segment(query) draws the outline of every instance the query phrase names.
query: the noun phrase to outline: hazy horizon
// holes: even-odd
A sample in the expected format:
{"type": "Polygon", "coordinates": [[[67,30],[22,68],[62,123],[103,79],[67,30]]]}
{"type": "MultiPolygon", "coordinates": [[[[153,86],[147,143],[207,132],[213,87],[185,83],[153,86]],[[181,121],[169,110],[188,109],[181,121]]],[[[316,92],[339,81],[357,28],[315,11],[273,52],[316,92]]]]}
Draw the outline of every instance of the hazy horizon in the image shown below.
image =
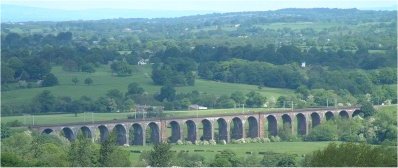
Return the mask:
{"type": "Polygon", "coordinates": [[[1,3],[1,15],[2,22],[15,22],[38,21],[59,21],[82,20],[92,20],[122,18],[164,18],[177,17],[201,14],[236,12],[261,11],[266,11],[290,8],[338,8],[342,9],[353,8],[368,10],[396,10],[397,6],[396,2],[392,0],[383,0],[379,1],[369,0],[354,0],[350,1],[340,0],[302,0],[298,1],[290,0],[229,0],[187,0],[183,1],[173,0],[149,0],[143,1],[139,0],[115,0],[111,1],[107,0],[87,0],[83,1],[71,0],[68,1],[64,0],[3,0],[1,3]]]}

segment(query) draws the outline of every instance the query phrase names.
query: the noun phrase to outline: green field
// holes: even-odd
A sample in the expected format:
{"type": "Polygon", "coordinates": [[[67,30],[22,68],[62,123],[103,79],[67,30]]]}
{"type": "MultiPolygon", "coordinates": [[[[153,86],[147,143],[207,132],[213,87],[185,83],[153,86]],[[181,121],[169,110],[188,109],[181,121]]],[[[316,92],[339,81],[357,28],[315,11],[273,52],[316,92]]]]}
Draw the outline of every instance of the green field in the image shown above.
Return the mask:
{"type": "MultiPolygon", "coordinates": [[[[112,76],[111,69],[107,66],[100,66],[95,73],[73,72],[64,72],[60,66],[53,67],[52,71],[57,77],[59,81],[59,85],[52,87],[48,87],[24,89],[19,89],[7,91],[1,93],[3,105],[16,105],[32,101],[32,98],[44,90],[49,90],[56,96],[69,96],[75,99],[77,99],[85,95],[95,99],[106,94],[109,89],[118,89],[123,92],[126,92],[128,84],[135,82],[139,83],[145,90],[147,92],[151,94],[159,92],[161,86],[154,85],[151,78],[151,68],[150,64],[145,66],[133,66],[133,75],[125,77],[120,77],[112,76]],[[94,81],[92,85],[88,86],[84,84],[84,78],[91,77],[94,81]],[[73,77],[77,77],[80,81],[76,86],[71,81],[73,77]]],[[[254,85],[226,83],[197,79],[195,85],[195,86],[176,87],[177,92],[189,92],[196,90],[203,93],[205,92],[219,96],[224,94],[229,95],[235,91],[241,91],[245,93],[252,91],[257,91],[269,98],[274,97],[276,98],[282,95],[293,95],[293,90],[263,87],[260,89],[254,85]]]]}
{"type": "MultiPolygon", "coordinates": [[[[178,152],[182,150],[187,151],[191,154],[198,154],[204,156],[206,159],[206,161],[211,161],[218,152],[223,150],[229,149],[235,152],[239,157],[243,157],[247,156],[246,152],[251,152],[258,155],[258,157],[263,158],[259,152],[269,152],[284,153],[295,154],[300,157],[313,151],[321,149],[327,146],[331,142],[272,142],[270,143],[259,143],[239,144],[213,145],[215,146],[210,145],[204,146],[206,145],[173,145],[171,150],[178,152]],[[193,150],[205,150],[202,152],[196,152],[193,150]]],[[[130,154],[132,161],[138,161],[140,153],[132,153],[135,151],[148,151],[152,149],[152,146],[131,146],[125,149],[133,152],[130,154]]]]}

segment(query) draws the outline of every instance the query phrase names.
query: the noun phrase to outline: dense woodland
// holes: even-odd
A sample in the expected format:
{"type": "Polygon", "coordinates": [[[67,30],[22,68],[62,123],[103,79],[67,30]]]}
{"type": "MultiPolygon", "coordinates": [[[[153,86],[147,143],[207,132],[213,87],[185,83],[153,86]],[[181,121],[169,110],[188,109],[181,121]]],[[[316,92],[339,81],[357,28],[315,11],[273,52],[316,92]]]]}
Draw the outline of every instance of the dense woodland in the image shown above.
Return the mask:
{"type": "MultiPolygon", "coordinates": [[[[296,107],[305,107],[326,106],[325,99],[337,99],[340,105],[356,105],[364,101],[370,101],[374,104],[396,103],[397,60],[396,39],[396,11],[366,11],[354,9],[287,9],[264,12],[249,12],[202,15],[163,19],[121,19],[90,21],[46,22],[2,23],[1,43],[2,92],[13,90],[40,87],[51,87],[58,84],[58,79],[50,70],[55,66],[62,66],[64,71],[94,73],[99,65],[107,65],[112,70],[112,74],[120,77],[134,75],[131,66],[143,61],[152,64],[152,84],[165,86],[156,94],[150,96],[143,91],[138,93],[131,91],[124,93],[116,89],[97,99],[86,96],[74,101],[69,97],[60,97],[47,92],[37,95],[34,101],[18,105],[2,104],[3,116],[23,113],[93,111],[102,112],[123,111],[131,105],[141,103],[165,106],[165,110],[186,109],[189,104],[196,103],[215,108],[230,108],[237,104],[247,103],[247,99],[256,94],[244,95],[238,99],[228,95],[219,96],[194,92],[190,94],[175,92],[175,87],[195,85],[195,79],[199,78],[223,82],[252,84],[261,87],[283,88],[296,90],[296,96],[274,98],[260,97],[258,103],[249,103],[248,107],[261,107],[265,104],[269,107],[277,107],[283,101],[288,100],[297,102],[296,107]],[[43,95],[50,104],[48,108],[43,101],[38,101],[43,95]]],[[[96,82],[88,77],[83,83],[89,85],[96,82]]],[[[75,84],[80,82],[76,79],[71,79],[75,84]]],[[[336,105],[332,101],[329,105],[336,105]]]]}

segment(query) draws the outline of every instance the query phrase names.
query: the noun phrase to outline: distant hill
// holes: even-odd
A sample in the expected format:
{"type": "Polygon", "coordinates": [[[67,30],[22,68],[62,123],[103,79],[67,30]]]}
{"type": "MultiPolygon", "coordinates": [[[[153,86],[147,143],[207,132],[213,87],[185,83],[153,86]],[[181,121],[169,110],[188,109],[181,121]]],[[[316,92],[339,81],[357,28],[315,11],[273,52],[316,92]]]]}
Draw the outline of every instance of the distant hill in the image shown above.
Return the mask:
{"type": "Polygon", "coordinates": [[[177,11],[169,10],[171,11],[163,10],[141,10],[119,9],[99,9],[77,10],[66,10],[52,9],[32,7],[25,6],[13,5],[1,4],[1,18],[2,22],[14,22],[37,21],[58,21],[81,20],[97,20],[102,19],[125,18],[166,18],[193,15],[212,13],[212,11],[177,11]]]}

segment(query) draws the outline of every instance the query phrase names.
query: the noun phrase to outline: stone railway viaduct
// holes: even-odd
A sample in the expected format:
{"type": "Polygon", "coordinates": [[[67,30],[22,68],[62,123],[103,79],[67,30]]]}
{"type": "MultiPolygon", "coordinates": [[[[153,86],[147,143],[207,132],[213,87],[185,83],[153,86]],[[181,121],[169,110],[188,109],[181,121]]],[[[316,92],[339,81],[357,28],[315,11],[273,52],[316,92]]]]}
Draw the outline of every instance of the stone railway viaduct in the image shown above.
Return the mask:
{"type": "Polygon", "coordinates": [[[225,140],[227,143],[234,139],[264,137],[274,136],[278,134],[278,128],[287,127],[293,134],[304,135],[308,134],[311,129],[323,122],[338,117],[349,119],[360,113],[359,108],[354,107],[336,109],[332,108],[314,109],[304,109],[291,111],[277,112],[253,112],[229,114],[220,114],[217,116],[209,116],[170,118],[150,118],[143,120],[120,120],[90,123],[83,123],[59,125],[43,125],[31,127],[31,129],[47,134],[61,134],[71,141],[75,139],[78,133],[87,138],[91,138],[92,140],[101,142],[107,139],[111,131],[117,134],[116,140],[118,145],[145,145],[146,142],[155,143],[166,141],[174,143],[180,140],[190,141],[193,143],[197,140],[225,140]],[[198,129],[199,124],[202,124],[203,129],[198,129]],[[198,133],[202,133],[200,138],[198,133]]]}

